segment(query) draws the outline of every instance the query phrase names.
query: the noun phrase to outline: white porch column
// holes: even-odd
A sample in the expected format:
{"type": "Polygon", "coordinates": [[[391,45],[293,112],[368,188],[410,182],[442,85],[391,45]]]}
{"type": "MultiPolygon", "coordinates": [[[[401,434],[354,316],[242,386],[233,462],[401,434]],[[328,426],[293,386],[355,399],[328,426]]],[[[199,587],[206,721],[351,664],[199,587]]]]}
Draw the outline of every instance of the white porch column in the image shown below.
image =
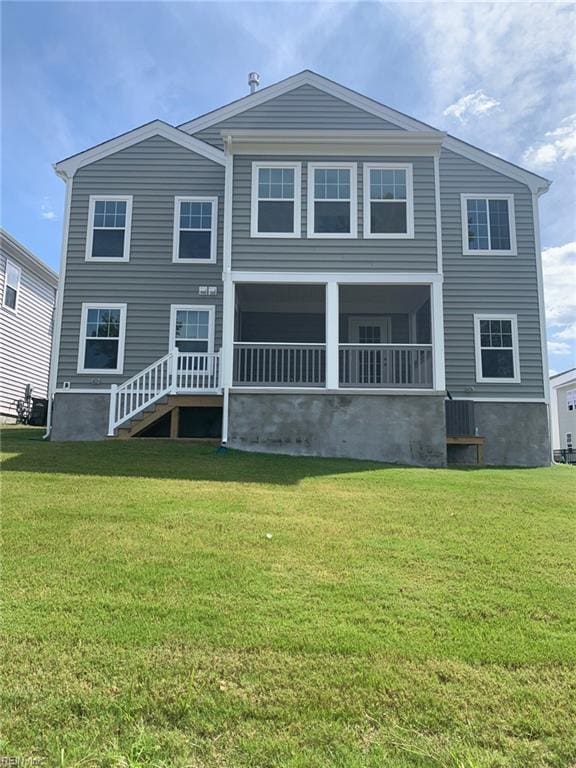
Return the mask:
{"type": "Polygon", "coordinates": [[[339,286],[337,282],[331,281],[326,284],[326,306],[325,310],[326,320],[326,388],[331,389],[336,389],[339,385],[339,371],[338,367],[339,359],[339,286]]]}
{"type": "Polygon", "coordinates": [[[233,370],[235,309],[235,286],[232,280],[230,273],[224,273],[223,300],[223,315],[221,373],[222,379],[221,385],[223,389],[223,411],[222,434],[222,443],[226,444],[228,440],[228,411],[229,389],[232,385],[233,379],[233,370]]]}
{"type": "Polygon", "coordinates": [[[432,333],[433,353],[433,386],[435,390],[445,390],[446,386],[445,377],[444,333],[443,296],[443,289],[442,282],[436,281],[431,284],[432,333]]]}

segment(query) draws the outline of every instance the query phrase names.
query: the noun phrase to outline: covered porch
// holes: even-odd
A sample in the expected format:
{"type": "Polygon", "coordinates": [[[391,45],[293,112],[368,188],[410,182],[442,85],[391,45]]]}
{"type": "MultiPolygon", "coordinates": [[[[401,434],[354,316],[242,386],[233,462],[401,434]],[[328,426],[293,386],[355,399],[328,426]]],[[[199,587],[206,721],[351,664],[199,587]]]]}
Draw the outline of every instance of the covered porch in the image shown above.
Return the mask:
{"type": "Polygon", "coordinates": [[[356,284],[343,282],[323,283],[243,283],[235,285],[232,386],[245,388],[384,389],[435,389],[433,327],[433,283],[356,284]]]}

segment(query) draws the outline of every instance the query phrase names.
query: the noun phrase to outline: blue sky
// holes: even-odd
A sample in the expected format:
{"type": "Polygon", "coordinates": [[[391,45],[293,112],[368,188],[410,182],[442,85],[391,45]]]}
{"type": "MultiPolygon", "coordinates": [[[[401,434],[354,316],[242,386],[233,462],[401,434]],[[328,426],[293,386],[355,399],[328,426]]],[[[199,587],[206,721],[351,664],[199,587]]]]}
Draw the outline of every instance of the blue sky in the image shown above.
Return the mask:
{"type": "Polygon", "coordinates": [[[247,72],[257,70],[265,86],[307,67],[553,180],[552,190],[540,202],[551,368],[557,372],[576,365],[576,45],[576,5],[557,3],[422,3],[206,2],[19,2],[2,2],[2,225],[52,267],[58,269],[64,185],[53,173],[52,163],[157,117],[176,125],[247,93],[247,72]]]}

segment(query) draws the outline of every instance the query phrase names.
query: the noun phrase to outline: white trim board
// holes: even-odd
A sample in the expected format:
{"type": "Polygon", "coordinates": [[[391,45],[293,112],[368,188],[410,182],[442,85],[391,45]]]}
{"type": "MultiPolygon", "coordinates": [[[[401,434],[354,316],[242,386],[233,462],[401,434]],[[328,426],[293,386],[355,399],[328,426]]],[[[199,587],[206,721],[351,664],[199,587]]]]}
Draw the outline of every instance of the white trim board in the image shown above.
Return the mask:
{"type": "Polygon", "coordinates": [[[304,283],[315,284],[340,283],[345,285],[356,284],[364,285],[377,284],[385,285],[392,284],[406,284],[429,285],[435,283],[441,283],[443,279],[442,275],[438,273],[426,273],[410,272],[406,273],[384,272],[348,272],[304,272],[233,272],[229,273],[233,283],[304,283]]]}
{"type": "Polygon", "coordinates": [[[185,148],[224,166],[224,153],[217,149],[160,120],[156,120],[93,147],[54,164],[54,170],[61,178],[71,178],[78,169],[154,136],[161,136],[185,148]]]}
{"type": "MultiPolygon", "coordinates": [[[[257,91],[211,112],[180,125],[180,130],[191,134],[196,133],[288,92],[304,85],[310,85],[408,131],[427,132],[435,129],[431,126],[402,113],[309,70],[305,70],[284,80],[257,91]]],[[[529,186],[533,192],[546,191],[552,182],[540,176],[467,143],[448,134],[442,143],[445,148],[499,172],[529,186]]]]}

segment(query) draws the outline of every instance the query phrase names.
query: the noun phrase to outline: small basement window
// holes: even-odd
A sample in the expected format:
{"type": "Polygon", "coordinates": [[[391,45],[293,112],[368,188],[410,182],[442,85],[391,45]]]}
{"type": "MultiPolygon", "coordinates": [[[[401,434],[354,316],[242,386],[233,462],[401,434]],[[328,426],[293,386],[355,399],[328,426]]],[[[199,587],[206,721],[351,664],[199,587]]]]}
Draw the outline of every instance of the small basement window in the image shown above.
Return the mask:
{"type": "Polygon", "coordinates": [[[216,263],[217,233],[217,198],[181,197],[175,197],[175,212],[173,254],[173,262],[180,262],[216,263]]]}
{"type": "Polygon", "coordinates": [[[264,164],[253,162],[252,170],[251,237],[300,237],[301,163],[270,163],[264,164]]]}
{"type": "Polygon", "coordinates": [[[86,256],[86,261],[129,261],[132,205],[132,196],[114,197],[91,196],[89,203],[89,217],[86,256]]]}

